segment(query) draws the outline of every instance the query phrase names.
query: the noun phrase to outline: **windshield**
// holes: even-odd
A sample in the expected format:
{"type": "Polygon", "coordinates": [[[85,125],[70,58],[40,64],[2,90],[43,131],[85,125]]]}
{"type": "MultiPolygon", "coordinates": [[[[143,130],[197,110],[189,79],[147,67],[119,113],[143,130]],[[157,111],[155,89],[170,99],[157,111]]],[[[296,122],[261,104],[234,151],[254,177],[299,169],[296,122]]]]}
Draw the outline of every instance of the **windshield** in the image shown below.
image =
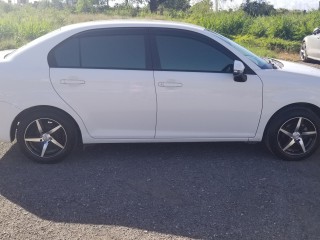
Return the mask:
{"type": "Polygon", "coordinates": [[[222,40],[229,45],[235,49],[240,52],[250,60],[262,69],[271,69],[273,68],[271,64],[270,64],[265,60],[259,57],[250,51],[240,45],[229,39],[217,33],[207,30],[208,31],[212,33],[217,37],[222,40]]]}

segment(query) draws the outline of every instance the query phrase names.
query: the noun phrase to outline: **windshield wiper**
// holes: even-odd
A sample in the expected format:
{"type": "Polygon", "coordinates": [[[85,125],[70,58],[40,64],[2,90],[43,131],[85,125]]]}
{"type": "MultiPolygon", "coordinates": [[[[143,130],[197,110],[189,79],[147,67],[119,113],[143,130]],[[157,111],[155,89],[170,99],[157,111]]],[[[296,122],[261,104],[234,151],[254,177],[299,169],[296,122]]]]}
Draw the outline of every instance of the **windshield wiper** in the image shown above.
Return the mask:
{"type": "Polygon", "coordinates": [[[16,49],[8,53],[4,56],[4,59],[8,56],[15,52],[16,50],[16,49]]]}
{"type": "Polygon", "coordinates": [[[279,61],[272,58],[264,58],[268,63],[272,65],[273,69],[276,69],[283,68],[283,64],[279,61]]]}

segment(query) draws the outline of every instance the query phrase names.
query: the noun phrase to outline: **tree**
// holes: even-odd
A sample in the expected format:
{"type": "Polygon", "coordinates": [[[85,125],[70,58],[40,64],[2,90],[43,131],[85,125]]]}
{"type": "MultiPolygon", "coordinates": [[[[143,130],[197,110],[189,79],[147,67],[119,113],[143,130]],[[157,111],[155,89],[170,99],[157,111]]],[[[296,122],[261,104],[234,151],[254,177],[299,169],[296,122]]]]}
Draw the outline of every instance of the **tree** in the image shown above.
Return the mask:
{"type": "Polygon", "coordinates": [[[63,5],[62,1],[60,0],[52,0],[51,2],[51,6],[57,9],[62,10],[64,6],[63,5]]]}
{"type": "Polygon", "coordinates": [[[154,13],[155,12],[156,12],[160,4],[164,3],[166,0],[147,0],[146,2],[148,3],[150,11],[154,13]]]}
{"type": "MultiPolygon", "coordinates": [[[[178,10],[184,10],[190,7],[190,0],[131,0],[132,3],[143,3],[148,4],[150,11],[154,13],[155,12],[157,11],[159,6],[161,5],[167,8],[178,10]]],[[[125,0],[125,2],[131,1],[129,0],[125,0]]]]}
{"type": "Polygon", "coordinates": [[[195,5],[192,6],[198,6],[197,9],[200,6],[203,10],[210,11],[214,9],[215,11],[219,11],[219,9],[223,8],[224,4],[227,2],[232,2],[235,0],[194,0],[191,2],[195,5]]]}
{"type": "Polygon", "coordinates": [[[108,9],[110,6],[110,2],[115,1],[113,0],[98,0],[100,1],[100,5],[103,5],[107,7],[108,9]]]}
{"type": "MultiPolygon", "coordinates": [[[[215,10],[216,12],[219,11],[219,6],[223,5],[221,4],[223,3],[229,1],[227,0],[217,0],[213,1],[215,2],[214,6],[215,4],[215,10]]],[[[231,3],[233,0],[229,0],[231,3]]]]}
{"type": "Polygon", "coordinates": [[[196,15],[206,15],[211,13],[212,12],[213,2],[212,4],[211,0],[203,0],[198,2],[191,7],[191,12],[196,15]]]}
{"type": "Polygon", "coordinates": [[[149,7],[151,12],[156,12],[158,8],[160,2],[161,3],[164,1],[160,0],[149,0],[149,7]]]}
{"type": "Polygon", "coordinates": [[[264,1],[266,0],[257,0],[253,1],[249,0],[245,0],[247,1],[241,5],[241,9],[251,16],[268,16],[275,12],[274,6],[269,4],[264,1]]]}
{"type": "Polygon", "coordinates": [[[190,0],[168,0],[166,1],[161,4],[164,8],[171,9],[179,11],[180,10],[184,11],[190,8],[190,0]]]}
{"type": "Polygon", "coordinates": [[[78,0],[76,6],[76,11],[79,12],[92,12],[93,10],[94,0],[78,0]]]}

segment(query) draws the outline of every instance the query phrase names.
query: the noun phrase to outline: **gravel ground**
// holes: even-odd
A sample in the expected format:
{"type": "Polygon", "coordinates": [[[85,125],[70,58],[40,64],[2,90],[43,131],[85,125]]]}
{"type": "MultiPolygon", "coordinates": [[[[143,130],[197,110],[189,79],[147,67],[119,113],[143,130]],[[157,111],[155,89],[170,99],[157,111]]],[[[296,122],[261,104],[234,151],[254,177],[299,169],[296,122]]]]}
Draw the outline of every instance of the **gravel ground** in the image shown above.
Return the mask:
{"type": "Polygon", "coordinates": [[[0,239],[9,239],[153,239],[250,239],[255,240],[266,239],[289,240],[320,239],[320,152],[304,162],[284,162],[275,158],[260,144],[251,145],[242,143],[183,143],[161,144],[106,144],[89,146],[85,151],[78,151],[65,161],[55,165],[40,165],[25,159],[15,145],[0,143],[0,239]]]}

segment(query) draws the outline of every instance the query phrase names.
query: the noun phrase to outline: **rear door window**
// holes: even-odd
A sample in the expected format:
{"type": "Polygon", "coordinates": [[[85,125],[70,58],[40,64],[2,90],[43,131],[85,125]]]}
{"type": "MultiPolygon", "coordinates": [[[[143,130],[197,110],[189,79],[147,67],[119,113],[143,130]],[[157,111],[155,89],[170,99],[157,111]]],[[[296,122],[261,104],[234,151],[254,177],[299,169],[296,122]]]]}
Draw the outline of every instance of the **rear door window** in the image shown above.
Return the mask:
{"type": "Polygon", "coordinates": [[[53,49],[49,54],[48,59],[50,67],[61,68],[76,68],[109,69],[118,69],[141,70],[150,68],[150,62],[146,48],[147,37],[144,30],[138,29],[104,29],[102,30],[94,30],[81,33],[66,40],[53,49]]]}

